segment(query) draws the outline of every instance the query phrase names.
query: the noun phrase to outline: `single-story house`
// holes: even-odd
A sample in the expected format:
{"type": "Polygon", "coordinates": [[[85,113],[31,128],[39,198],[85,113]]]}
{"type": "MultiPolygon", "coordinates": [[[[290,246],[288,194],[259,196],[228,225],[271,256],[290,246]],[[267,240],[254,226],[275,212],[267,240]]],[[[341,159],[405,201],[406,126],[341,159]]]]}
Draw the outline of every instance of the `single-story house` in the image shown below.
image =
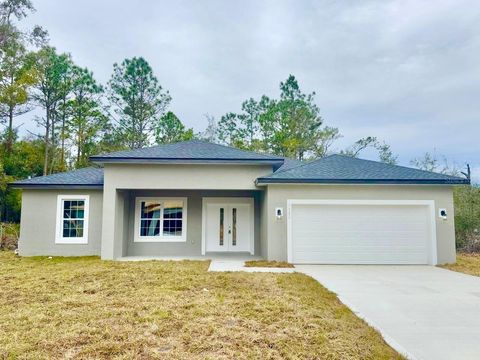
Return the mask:
{"type": "Polygon", "coordinates": [[[109,260],[138,256],[207,256],[224,252],[235,252],[295,263],[330,264],[433,264],[455,262],[454,213],[452,191],[453,185],[469,183],[467,179],[340,155],[334,155],[304,163],[279,156],[252,152],[197,140],[126,151],[120,151],[91,157],[91,161],[99,166],[18,181],[11,185],[23,189],[19,251],[22,256],[45,255],[59,256],[96,255],[109,260]]]}

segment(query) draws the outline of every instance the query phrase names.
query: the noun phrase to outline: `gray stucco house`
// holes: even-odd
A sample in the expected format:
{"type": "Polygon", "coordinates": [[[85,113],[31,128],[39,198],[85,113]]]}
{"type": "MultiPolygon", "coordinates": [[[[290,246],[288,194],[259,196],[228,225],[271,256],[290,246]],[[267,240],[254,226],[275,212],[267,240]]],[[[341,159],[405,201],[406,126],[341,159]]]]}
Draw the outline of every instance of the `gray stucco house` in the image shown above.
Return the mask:
{"type": "Polygon", "coordinates": [[[19,251],[22,256],[43,255],[65,256],[78,255],[100,255],[102,259],[116,259],[133,256],[207,256],[223,252],[236,252],[255,255],[271,260],[285,260],[295,263],[389,264],[435,264],[455,261],[455,248],[452,185],[469,183],[466,179],[337,155],[306,163],[271,155],[251,152],[195,140],[186,142],[92,156],[91,161],[99,166],[19,181],[11,185],[23,189],[19,251]]]}

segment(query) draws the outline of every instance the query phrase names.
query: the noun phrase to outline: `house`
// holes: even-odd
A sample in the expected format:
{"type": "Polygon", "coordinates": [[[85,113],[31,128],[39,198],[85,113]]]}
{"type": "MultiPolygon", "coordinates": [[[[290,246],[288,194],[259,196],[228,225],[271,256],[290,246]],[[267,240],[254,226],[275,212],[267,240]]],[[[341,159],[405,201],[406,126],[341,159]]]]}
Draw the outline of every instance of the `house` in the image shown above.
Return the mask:
{"type": "Polygon", "coordinates": [[[23,189],[19,251],[22,256],[43,255],[61,256],[84,255],[97,255],[109,260],[133,256],[207,256],[221,252],[236,252],[296,263],[373,264],[433,264],[455,262],[455,243],[452,189],[454,185],[468,183],[467,179],[338,155],[332,155],[315,161],[304,163],[282,157],[246,151],[202,141],[195,140],[128,151],[122,151],[90,157],[98,166],[18,181],[11,185],[23,189]]]}

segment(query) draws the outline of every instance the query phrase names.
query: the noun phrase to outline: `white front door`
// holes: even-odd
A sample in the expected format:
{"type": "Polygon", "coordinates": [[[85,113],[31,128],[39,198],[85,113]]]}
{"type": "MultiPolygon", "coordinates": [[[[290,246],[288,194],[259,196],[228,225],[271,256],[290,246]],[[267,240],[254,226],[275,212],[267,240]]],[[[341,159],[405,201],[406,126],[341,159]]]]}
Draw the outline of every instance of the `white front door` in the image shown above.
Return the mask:
{"type": "Polygon", "coordinates": [[[207,252],[253,252],[253,199],[247,198],[240,201],[235,198],[230,199],[226,198],[218,199],[210,198],[204,200],[204,226],[205,246],[207,252]]]}

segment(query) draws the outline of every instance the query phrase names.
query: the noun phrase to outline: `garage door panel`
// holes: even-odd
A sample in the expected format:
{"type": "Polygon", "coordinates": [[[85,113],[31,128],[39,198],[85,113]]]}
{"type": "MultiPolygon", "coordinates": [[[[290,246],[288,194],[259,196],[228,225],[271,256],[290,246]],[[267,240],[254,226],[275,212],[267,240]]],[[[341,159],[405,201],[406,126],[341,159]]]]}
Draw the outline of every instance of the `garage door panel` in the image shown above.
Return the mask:
{"type": "Polygon", "coordinates": [[[293,204],[291,212],[292,259],[295,263],[394,264],[425,264],[429,262],[430,242],[431,237],[429,207],[425,205],[320,205],[297,205],[293,204]]]}
{"type": "Polygon", "coordinates": [[[374,231],[376,232],[347,230],[348,231],[329,231],[325,232],[313,231],[304,231],[296,233],[296,244],[300,245],[305,244],[311,244],[312,237],[316,237],[316,243],[329,245],[332,242],[341,244],[346,243],[357,244],[360,240],[364,246],[370,244],[368,243],[381,245],[383,243],[391,245],[396,244],[400,245],[405,244],[410,244],[414,245],[418,244],[418,241],[424,239],[425,233],[424,231],[374,231]],[[322,237],[317,237],[320,233],[322,237]]]}
{"type": "Polygon", "coordinates": [[[370,254],[375,257],[375,261],[370,257],[363,256],[355,251],[350,252],[352,253],[344,252],[340,254],[336,252],[330,253],[323,253],[325,252],[318,253],[309,251],[304,254],[300,253],[296,256],[301,257],[302,261],[293,263],[314,264],[395,264],[399,265],[408,264],[410,265],[415,264],[421,265],[426,264],[424,255],[422,251],[415,253],[411,252],[405,253],[397,252],[394,254],[387,252],[378,252],[370,254]],[[343,261],[339,261],[339,255],[341,255],[343,261]]]}

